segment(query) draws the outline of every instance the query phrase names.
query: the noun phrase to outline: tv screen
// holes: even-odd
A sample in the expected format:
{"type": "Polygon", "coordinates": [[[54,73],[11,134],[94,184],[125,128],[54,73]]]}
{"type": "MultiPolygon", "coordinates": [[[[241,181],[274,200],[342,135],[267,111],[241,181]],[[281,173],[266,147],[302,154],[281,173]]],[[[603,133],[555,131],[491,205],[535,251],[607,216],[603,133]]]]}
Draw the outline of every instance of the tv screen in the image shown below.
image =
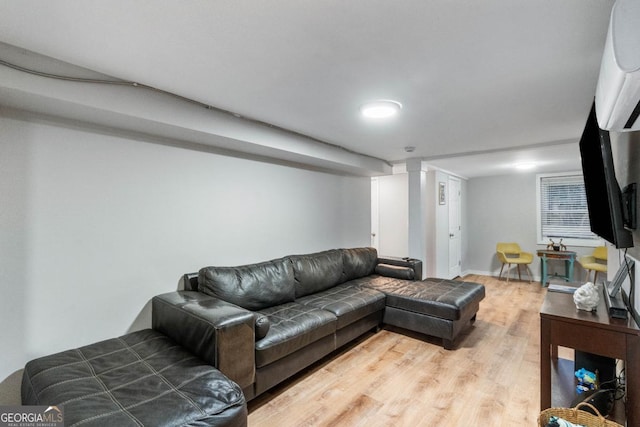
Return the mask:
{"type": "Polygon", "coordinates": [[[619,248],[633,247],[632,232],[625,228],[625,206],[620,188],[615,176],[614,166],[610,140],[608,131],[601,130],[598,125],[594,106],[593,104],[580,141],[580,149],[585,187],[591,230],[596,234],[619,248]]]}

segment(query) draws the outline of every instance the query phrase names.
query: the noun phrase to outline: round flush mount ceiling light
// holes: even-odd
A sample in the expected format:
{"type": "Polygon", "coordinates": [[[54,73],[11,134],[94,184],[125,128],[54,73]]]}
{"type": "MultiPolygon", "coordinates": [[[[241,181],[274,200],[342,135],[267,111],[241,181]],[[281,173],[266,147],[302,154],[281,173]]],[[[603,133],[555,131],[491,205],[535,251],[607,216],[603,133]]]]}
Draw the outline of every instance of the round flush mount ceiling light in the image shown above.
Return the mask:
{"type": "Polygon", "coordinates": [[[380,119],[389,118],[399,113],[402,108],[402,104],[396,101],[390,100],[377,100],[375,101],[369,102],[361,106],[360,110],[362,115],[367,118],[380,119]]]}
{"type": "Polygon", "coordinates": [[[519,170],[531,170],[536,168],[536,163],[530,162],[524,162],[522,163],[518,163],[514,165],[515,168],[519,170]]]}

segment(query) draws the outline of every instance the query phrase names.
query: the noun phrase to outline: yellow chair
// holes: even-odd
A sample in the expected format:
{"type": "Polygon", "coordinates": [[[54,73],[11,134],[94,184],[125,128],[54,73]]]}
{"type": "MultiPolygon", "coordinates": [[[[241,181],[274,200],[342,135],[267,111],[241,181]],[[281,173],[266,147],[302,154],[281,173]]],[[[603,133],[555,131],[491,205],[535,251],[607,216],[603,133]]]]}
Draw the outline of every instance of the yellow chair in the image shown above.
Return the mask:
{"type": "Polygon", "coordinates": [[[525,265],[529,276],[529,283],[531,283],[532,275],[529,266],[533,260],[533,255],[534,254],[522,251],[518,243],[505,243],[501,242],[496,245],[497,256],[502,265],[499,276],[500,279],[505,265],[506,264],[508,266],[506,271],[507,283],[509,283],[509,271],[511,264],[515,264],[517,267],[519,280],[521,280],[520,265],[525,265]]]}
{"type": "Polygon", "coordinates": [[[586,271],[585,281],[588,281],[591,271],[594,271],[594,277],[593,282],[596,283],[598,272],[607,273],[607,248],[604,246],[600,246],[595,248],[592,254],[588,256],[584,256],[579,259],[579,262],[586,271]]]}

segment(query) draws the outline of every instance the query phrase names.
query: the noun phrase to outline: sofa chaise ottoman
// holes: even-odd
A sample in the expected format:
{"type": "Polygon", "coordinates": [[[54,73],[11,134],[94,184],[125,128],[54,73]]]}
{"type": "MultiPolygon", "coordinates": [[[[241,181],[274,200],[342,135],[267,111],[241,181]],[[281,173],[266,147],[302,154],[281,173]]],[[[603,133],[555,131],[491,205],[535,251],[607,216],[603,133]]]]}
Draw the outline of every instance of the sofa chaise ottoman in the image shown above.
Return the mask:
{"type": "Polygon", "coordinates": [[[485,296],[485,286],[476,283],[432,278],[428,278],[421,281],[408,282],[403,280],[390,280],[382,282],[371,282],[366,285],[386,294],[386,306],[382,323],[441,338],[445,349],[453,349],[455,340],[466,325],[475,321],[480,302],[485,296]]]}
{"type": "Polygon", "coordinates": [[[22,382],[22,405],[48,405],[63,408],[64,426],[154,426],[247,426],[247,407],[241,388],[212,366],[190,353],[167,337],[151,329],[147,329],[97,343],[32,360],[26,364],[22,382]]]}

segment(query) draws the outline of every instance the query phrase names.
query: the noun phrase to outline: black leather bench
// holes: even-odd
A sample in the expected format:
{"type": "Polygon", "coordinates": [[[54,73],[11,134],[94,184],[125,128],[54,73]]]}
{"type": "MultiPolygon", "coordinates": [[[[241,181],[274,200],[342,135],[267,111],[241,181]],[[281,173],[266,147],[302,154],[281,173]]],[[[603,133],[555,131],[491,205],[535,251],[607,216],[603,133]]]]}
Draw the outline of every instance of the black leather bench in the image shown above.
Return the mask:
{"type": "Polygon", "coordinates": [[[454,345],[454,340],[466,325],[475,321],[480,302],[485,296],[485,286],[475,283],[441,279],[428,278],[422,281],[409,282],[402,280],[389,280],[375,283],[369,285],[386,294],[386,305],[383,322],[387,324],[442,338],[444,349],[452,349],[454,345]]]}
{"type": "Polygon", "coordinates": [[[164,335],[153,330],[147,329],[75,349],[47,356],[28,362],[24,371],[22,383],[22,405],[48,405],[62,407],[65,426],[239,426],[247,426],[247,407],[241,388],[213,367],[187,351],[164,335]]]}

